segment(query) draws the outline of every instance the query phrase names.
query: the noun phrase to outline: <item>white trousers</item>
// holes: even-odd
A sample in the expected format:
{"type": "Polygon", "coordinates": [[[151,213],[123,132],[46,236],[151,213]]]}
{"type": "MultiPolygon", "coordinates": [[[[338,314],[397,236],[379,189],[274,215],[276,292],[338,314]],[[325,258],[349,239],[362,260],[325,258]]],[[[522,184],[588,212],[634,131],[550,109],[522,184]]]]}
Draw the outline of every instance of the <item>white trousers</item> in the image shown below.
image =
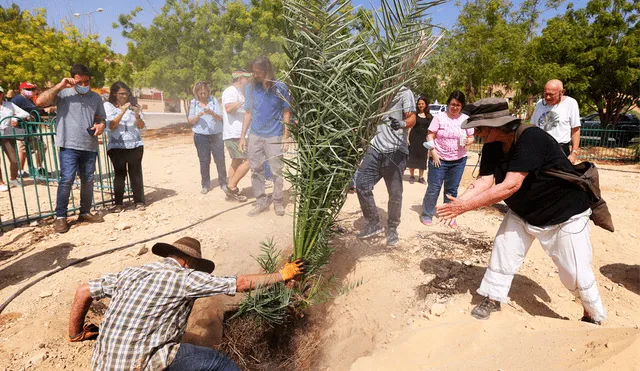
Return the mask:
{"type": "Polygon", "coordinates": [[[589,217],[592,213],[590,209],[582,213],[575,215],[565,222],[557,225],[538,227],[529,224],[510,210],[506,214],[496,236],[489,264],[482,281],[478,294],[500,302],[508,301],[508,295],[514,275],[522,264],[529,249],[535,238],[539,240],[542,247],[552,259],[557,267],[561,281],[567,289],[580,299],[585,309],[593,319],[599,321],[606,318],[606,314],[602,304],[594,274],[590,266],[592,259],[592,248],[589,237],[590,231],[589,217]]]}

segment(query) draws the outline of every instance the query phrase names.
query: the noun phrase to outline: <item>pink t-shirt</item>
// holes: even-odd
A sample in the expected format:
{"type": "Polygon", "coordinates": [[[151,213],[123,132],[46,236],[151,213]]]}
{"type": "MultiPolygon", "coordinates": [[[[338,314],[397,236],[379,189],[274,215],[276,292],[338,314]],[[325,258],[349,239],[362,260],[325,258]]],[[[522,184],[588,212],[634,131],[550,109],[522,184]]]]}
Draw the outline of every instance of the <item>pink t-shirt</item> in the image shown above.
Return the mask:
{"type": "Polygon", "coordinates": [[[467,155],[465,146],[460,146],[461,135],[465,139],[469,136],[473,135],[475,129],[461,129],[461,124],[469,117],[465,114],[460,114],[459,118],[451,119],[446,112],[441,112],[433,118],[428,130],[436,133],[435,144],[435,150],[442,160],[449,161],[459,160],[467,155]]]}

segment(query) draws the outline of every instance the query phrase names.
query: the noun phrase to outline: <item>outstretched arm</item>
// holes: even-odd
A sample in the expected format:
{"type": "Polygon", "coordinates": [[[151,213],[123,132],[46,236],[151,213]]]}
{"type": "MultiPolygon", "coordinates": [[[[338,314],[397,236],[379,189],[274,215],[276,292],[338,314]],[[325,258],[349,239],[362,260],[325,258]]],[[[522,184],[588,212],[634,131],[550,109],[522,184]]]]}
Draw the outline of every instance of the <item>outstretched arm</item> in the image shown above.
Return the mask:
{"type": "Polygon", "coordinates": [[[293,279],[297,276],[304,273],[305,269],[305,262],[301,259],[295,260],[297,261],[285,263],[283,267],[279,272],[268,274],[241,275],[237,277],[236,286],[236,291],[241,292],[248,291],[257,287],[267,286],[275,283],[287,281],[293,279]]]}

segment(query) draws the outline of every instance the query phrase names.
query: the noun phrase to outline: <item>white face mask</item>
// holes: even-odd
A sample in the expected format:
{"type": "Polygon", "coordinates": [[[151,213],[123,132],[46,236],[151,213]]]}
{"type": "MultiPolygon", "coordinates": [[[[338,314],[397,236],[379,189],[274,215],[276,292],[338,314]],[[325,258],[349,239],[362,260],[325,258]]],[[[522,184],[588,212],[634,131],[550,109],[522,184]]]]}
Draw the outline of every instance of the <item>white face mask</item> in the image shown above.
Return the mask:
{"type": "Polygon", "coordinates": [[[33,95],[33,91],[27,90],[23,90],[22,93],[23,96],[27,98],[31,98],[33,95]]]}
{"type": "Polygon", "coordinates": [[[75,90],[80,94],[85,94],[89,92],[90,90],[90,86],[87,86],[75,85],[75,90]]]}

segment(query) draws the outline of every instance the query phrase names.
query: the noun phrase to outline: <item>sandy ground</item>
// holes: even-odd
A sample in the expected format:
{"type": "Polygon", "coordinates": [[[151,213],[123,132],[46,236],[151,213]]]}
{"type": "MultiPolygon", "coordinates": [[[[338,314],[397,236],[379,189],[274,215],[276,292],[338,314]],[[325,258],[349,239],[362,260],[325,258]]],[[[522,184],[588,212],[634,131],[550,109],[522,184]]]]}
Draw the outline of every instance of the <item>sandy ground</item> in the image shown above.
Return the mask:
{"type": "MultiPolygon", "coordinates": [[[[425,185],[405,183],[402,224],[399,229],[401,242],[395,249],[386,248],[383,239],[363,242],[352,237],[364,224],[355,195],[350,195],[340,217],[345,232],[332,241],[336,251],[328,270],[343,284],[342,294],[325,304],[312,309],[311,317],[322,323],[321,344],[313,368],[318,370],[521,369],[605,369],[640,370],[640,242],[637,224],[640,219],[640,167],[623,165],[601,173],[601,185],[618,229],[613,235],[594,226],[591,233],[594,250],[593,268],[610,318],[600,327],[580,322],[581,308],[560,283],[553,263],[535,243],[513,284],[510,303],[488,321],[477,321],[468,314],[478,300],[473,294],[479,284],[490,253],[492,239],[505,208],[498,206],[469,213],[458,218],[460,228],[453,230],[438,225],[428,228],[417,222],[425,185]]],[[[257,272],[258,266],[252,256],[258,255],[261,242],[272,238],[279,248],[288,249],[292,232],[292,205],[288,205],[286,217],[278,217],[271,210],[254,218],[246,217],[250,203],[209,220],[201,220],[240,204],[227,201],[218,187],[206,195],[200,195],[198,163],[191,136],[183,130],[163,130],[146,139],[143,165],[148,206],[146,211],[128,210],[120,214],[108,214],[103,224],[74,224],[66,235],[55,234],[49,221],[38,226],[17,228],[0,235],[0,301],[4,301],[22,287],[56,268],[92,254],[147,239],[151,241],[80,263],[35,284],[11,303],[0,315],[0,370],[51,369],[88,370],[93,342],[67,343],[68,310],[77,286],[92,278],[130,266],[151,262],[158,258],[146,251],[156,241],[172,241],[187,235],[202,240],[204,256],[217,262],[215,274],[226,275],[257,272]],[[184,227],[190,228],[160,238],[156,237],[184,227]]],[[[204,298],[197,303],[184,341],[214,346],[220,337],[218,316],[241,297],[204,298]]],[[[375,188],[377,203],[384,219],[387,199],[384,183],[375,188]]],[[[106,307],[107,301],[93,305],[88,317],[97,324],[106,307]]],[[[239,184],[248,195],[252,194],[248,176],[239,184]]],[[[463,187],[471,181],[472,167],[467,167],[463,187]]],[[[475,164],[477,157],[472,155],[468,164],[475,164]]]]}

